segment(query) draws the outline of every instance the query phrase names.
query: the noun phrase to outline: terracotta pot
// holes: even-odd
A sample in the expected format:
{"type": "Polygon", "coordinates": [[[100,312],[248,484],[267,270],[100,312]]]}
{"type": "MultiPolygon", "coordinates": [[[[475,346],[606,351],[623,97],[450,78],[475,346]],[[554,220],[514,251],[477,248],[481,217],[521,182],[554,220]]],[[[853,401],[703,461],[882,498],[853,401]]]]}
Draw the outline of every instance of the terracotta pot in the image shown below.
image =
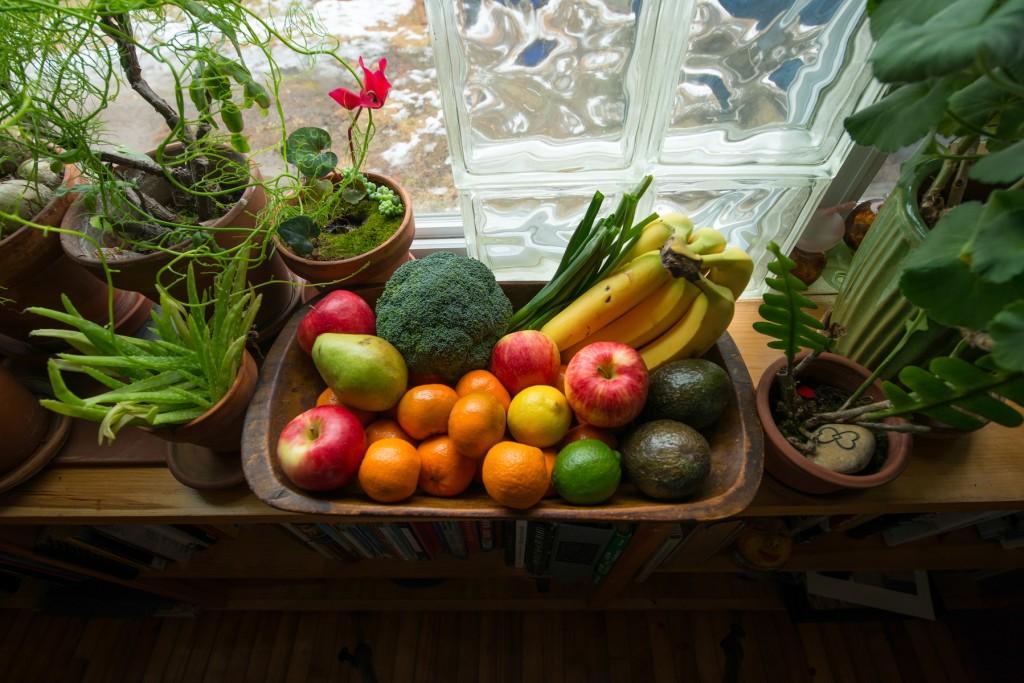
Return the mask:
{"type": "MultiPolygon", "coordinates": [[[[863,489],[877,487],[892,481],[902,473],[909,460],[912,439],[908,433],[887,432],[888,452],[886,461],[879,471],[871,474],[844,474],[831,471],[811,462],[788,442],[777,426],[771,410],[772,403],[770,393],[778,372],[785,364],[785,358],[781,357],[765,369],[759,381],[756,392],[756,407],[766,438],[766,468],[772,476],[790,487],[810,494],[822,494],[847,489],[863,489]]],[[[863,367],[836,354],[824,353],[801,372],[801,378],[852,392],[871,374],[863,367]]],[[[877,382],[867,390],[866,395],[874,401],[885,400],[881,385],[877,382]]],[[[899,423],[899,419],[887,419],[886,422],[899,423]]]]}
{"type": "MultiPolygon", "coordinates": [[[[300,299],[300,287],[289,284],[292,276],[278,254],[272,248],[267,258],[249,270],[248,281],[258,287],[263,299],[255,324],[262,334],[273,333],[282,326],[300,299]]],[[[214,238],[219,245],[226,248],[236,246],[244,240],[257,223],[257,216],[268,203],[258,165],[248,160],[252,181],[240,198],[225,214],[200,225],[221,229],[214,232],[214,238]]],[[[157,252],[150,254],[133,254],[107,263],[116,271],[111,275],[116,286],[141,293],[154,300],[160,298],[156,286],[158,273],[174,259],[171,254],[157,252]]],[[[91,244],[77,236],[64,234],[60,239],[66,255],[100,278],[105,278],[102,265],[91,244]]],[[[82,200],[78,199],[69,208],[61,226],[85,233],[90,216],[82,200]]],[[[215,264],[205,264],[198,260],[195,265],[198,286],[200,290],[210,287],[218,270],[215,264]]],[[[170,195],[170,186],[155,181],[153,186],[146,188],[155,199],[166,200],[170,195]]],[[[188,297],[183,281],[170,288],[171,294],[180,299],[188,297]]],[[[164,155],[172,157],[181,151],[181,145],[168,145],[164,155]]],[[[240,163],[246,158],[226,148],[225,155],[240,163]]],[[[179,252],[190,248],[187,241],[173,246],[171,250],[179,252]]],[[[173,275],[165,274],[165,279],[171,279],[173,275]]],[[[155,158],[156,150],[148,155],[155,158]]]]}
{"type": "MultiPolygon", "coordinates": [[[[108,317],[106,281],[98,281],[63,253],[59,234],[46,234],[34,227],[24,226],[0,241],[0,286],[3,290],[0,300],[0,333],[26,343],[32,330],[43,327],[64,327],[54,321],[24,312],[26,307],[37,306],[63,310],[61,295],[66,293],[74,306],[86,319],[101,324],[107,323],[108,317]]],[[[118,332],[132,334],[146,322],[151,304],[142,295],[115,289],[113,300],[114,322],[118,332]]],[[[75,196],[69,193],[55,197],[31,220],[40,225],[59,226],[75,196]]],[[[65,165],[63,186],[71,187],[79,182],[79,172],[74,165],[65,165]]]]}
{"type": "Polygon", "coordinates": [[[366,177],[376,184],[384,184],[398,194],[406,210],[401,225],[389,239],[371,251],[349,259],[334,261],[320,261],[301,257],[292,252],[282,240],[275,235],[274,240],[279,252],[291,271],[314,285],[344,279],[343,286],[370,283],[384,283],[402,263],[409,259],[409,250],[415,234],[415,227],[410,195],[406,190],[391,178],[375,173],[365,173],[366,177]]]}
{"type": "Polygon", "coordinates": [[[258,375],[258,369],[252,356],[245,350],[239,371],[232,385],[224,396],[213,406],[202,415],[188,423],[181,426],[155,429],[153,433],[168,441],[193,444],[217,451],[239,453],[241,446],[242,431],[247,410],[256,386],[258,375]]]}
{"type": "Polygon", "coordinates": [[[3,407],[0,413],[0,476],[15,468],[34,453],[37,448],[44,440],[50,427],[50,414],[40,406],[36,397],[18,381],[6,367],[0,365],[0,403],[3,407]]]}

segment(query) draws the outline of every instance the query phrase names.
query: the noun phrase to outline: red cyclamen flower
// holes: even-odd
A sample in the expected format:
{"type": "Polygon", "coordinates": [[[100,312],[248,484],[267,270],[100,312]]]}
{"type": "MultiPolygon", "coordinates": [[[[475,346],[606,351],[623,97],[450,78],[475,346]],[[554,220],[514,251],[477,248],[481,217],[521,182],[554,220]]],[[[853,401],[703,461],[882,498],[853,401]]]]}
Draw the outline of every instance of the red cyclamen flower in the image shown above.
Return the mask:
{"type": "Polygon", "coordinates": [[[798,395],[807,400],[815,399],[816,393],[812,388],[808,386],[801,386],[796,389],[798,395]]]}
{"type": "Polygon", "coordinates": [[[328,95],[344,108],[352,110],[362,107],[373,109],[380,109],[385,102],[391,86],[384,72],[387,64],[386,58],[382,58],[378,61],[377,70],[373,71],[368,70],[363,61],[363,56],[358,59],[359,66],[364,70],[364,87],[359,94],[345,88],[338,88],[329,92],[328,95]]]}

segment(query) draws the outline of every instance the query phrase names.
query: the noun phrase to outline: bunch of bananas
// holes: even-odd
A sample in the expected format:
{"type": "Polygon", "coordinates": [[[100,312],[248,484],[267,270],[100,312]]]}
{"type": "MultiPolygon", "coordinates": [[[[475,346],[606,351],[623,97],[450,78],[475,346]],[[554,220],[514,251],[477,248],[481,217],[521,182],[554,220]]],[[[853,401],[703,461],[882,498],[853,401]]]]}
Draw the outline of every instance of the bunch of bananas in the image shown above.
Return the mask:
{"type": "Polygon", "coordinates": [[[680,214],[665,214],[647,226],[619,269],[590,288],[543,326],[542,330],[556,342],[565,363],[582,347],[598,341],[616,341],[637,348],[650,370],[675,359],[704,355],[732,321],[736,299],[745,289],[753,270],[753,262],[743,249],[727,245],[723,235],[712,228],[695,229],[689,218],[680,214]]]}

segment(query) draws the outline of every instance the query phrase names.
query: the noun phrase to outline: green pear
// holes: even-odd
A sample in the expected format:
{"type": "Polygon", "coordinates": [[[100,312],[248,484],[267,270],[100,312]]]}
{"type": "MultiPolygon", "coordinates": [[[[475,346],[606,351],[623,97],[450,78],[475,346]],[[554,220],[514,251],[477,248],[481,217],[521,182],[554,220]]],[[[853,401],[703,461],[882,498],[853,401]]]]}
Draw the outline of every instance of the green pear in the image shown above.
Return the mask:
{"type": "Polygon", "coordinates": [[[397,403],[405,391],[407,384],[407,369],[404,359],[396,348],[386,340],[372,335],[332,333],[323,333],[316,338],[312,351],[312,358],[321,376],[343,404],[349,407],[375,412],[389,409],[397,403]]]}

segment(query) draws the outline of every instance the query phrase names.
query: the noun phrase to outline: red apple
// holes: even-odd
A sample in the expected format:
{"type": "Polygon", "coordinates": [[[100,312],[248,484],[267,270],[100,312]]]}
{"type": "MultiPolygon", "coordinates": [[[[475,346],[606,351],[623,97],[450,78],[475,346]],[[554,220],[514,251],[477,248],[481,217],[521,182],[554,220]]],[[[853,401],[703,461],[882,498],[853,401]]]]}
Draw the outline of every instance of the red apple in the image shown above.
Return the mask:
{"type": "Polygon", "coordinates": [[[615,342],[597,342],[581,348],[569,362],[565,374],[565,387],[567,400],[581,421],[596,427],[611,428],[627,424],[639,414],[645,403],[648,386],[648,371],[640,354],[628,345],[615,342]]]}
{"type": "Polygon", "coordinates": [[[525,330],[511,333],[504,336],[499,340],[492,351],[490,362],[490,372],[495,375],[512,396],[527,387],[537,385],[557,386],[560,367],[560,355],[556,344],[546,333],[533,330],[525,330]]]}
{"type": "Polygon", "coordinates": [[[348,484],[357,473],[367,447],[365,433],[355,413],[342,406],[321,406],[303,412],[288,423],[281,432],[277,447],[278,458],[285,475],[298,487],[313,491],[325,491],[339,488],[348,484]]]}
{"type": "Polygon", "coordinates": [[[346,290],[334,290],[312,305],[300,324],[297,333],[298,343],[307,354],[311,354],[314,342],[319,335],[326,332],[373,335],[376,333],[374,312],[370,306],[358,295],[346,290]]]}

